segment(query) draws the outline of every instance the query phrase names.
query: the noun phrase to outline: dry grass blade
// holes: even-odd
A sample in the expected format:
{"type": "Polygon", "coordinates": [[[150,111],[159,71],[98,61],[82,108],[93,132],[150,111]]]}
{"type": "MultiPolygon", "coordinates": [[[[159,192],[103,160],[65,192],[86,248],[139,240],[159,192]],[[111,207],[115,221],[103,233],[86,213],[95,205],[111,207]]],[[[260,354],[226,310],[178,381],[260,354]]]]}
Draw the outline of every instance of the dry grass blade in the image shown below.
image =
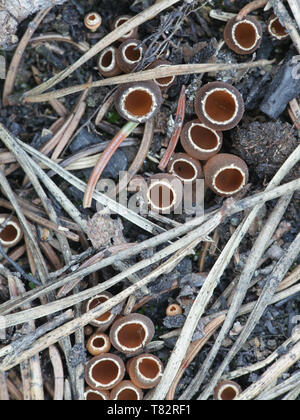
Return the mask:
{"type": "Polygon", "coordinates": [[[51,362],[53,367],[54,373],[54,380],[55,384],[54,393],[54,400],[63,400],[64,392],[64,375],[63,366],[60,354],[58,350],[55,346],[51,345],[53,346],[49,346],[49,354],[51,362]]]}
{"type": "Polygon", "coordinates": [[[88,88],[96,88],[106,86],[118,85],[124,83],[143,81],[173,76],[177,76],[189,74],[198,74],[228,70],[242,70],[267,66],[273,63],[273,61],[265,60],[260,60],[255,62],[234,64],[194,64],[172,65],[162,67],[158,67],[152,70],[148,70],[109,78],[91,83],[86,83],[81,85],[77,85],[43,94],[36,94],[24,97],[23,100],[26,103],[35,103],[48,101],[51,99],[55,99],[59,98],[82,91],[88,88]]]}

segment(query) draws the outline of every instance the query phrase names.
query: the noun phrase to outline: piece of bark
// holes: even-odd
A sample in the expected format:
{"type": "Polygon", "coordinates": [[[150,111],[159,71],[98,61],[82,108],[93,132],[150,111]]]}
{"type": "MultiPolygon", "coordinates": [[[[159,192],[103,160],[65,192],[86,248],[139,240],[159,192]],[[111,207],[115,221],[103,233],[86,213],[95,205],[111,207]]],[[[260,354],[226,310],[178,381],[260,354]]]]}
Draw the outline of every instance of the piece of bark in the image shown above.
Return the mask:
{"type": "Polygon", "coordinates": [[[9,48],[9,47],[14,44],[19,40],[15,34],[17,30],[18,24],[25,19],[30,15],[44,9],[54,6],[63,4],[67,0],[0,0],[0,48],[5,49],[9,48]]]}

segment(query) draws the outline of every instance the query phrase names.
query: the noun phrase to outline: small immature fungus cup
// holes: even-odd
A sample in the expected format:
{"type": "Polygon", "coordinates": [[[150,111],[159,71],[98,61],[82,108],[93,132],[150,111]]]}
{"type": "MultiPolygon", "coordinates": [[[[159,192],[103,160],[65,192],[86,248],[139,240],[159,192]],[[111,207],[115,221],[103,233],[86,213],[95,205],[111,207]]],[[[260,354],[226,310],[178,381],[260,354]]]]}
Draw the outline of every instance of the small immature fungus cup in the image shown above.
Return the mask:
{"type": "Polygon", "coordinates": [[[169,173],[176,176],[183,182],[187,183],[191,183],[198,179],[203,178],[203,170],[201,165],[199,161],[184,153],[176,153],[172,158],[169,163],[167,168],[169,173]]]}
{"type": "Polygon", "coordinates": [[[9,248],[14,246],[19,243],[23,236],[23,232],[19,220],[14,216],[10,217],[10,214],[0,214],[0,244],[5,248],[9,248]],[[3,224],[6,227],[2,227],[3,224]]]}
{"type": "MultiPolygon", "coordinates": [[[[132,18],[132,16],[128,15],[122,15],[114,19],[113,23],[112,21],[111,29],[114,30],[122,25],[132,18]]],[[[134,39],[138,38],[138,27],[136,27],[124,35],[118,40],[121,42],[123,42],[129,39],[134,39]]]]}
{"type": "Polygon", "coordinates": [[[141,354],[128,361],[126,367],[131,380],[134,384],[140,388],[145,389],[150,389],[156,386],[160,382],[164,369],[163,364],[159,358],[154,355],[150,354],[141,354]]]}
{"type": "Polygon", "coordinates": [[[86,401],[101,400],[109,400],[110,398],[110,392],[105,390],[98,390],[88,387],[85,391],[84,396],[86,401]]]}
{"type": "Polygon", "coordinates": [[[194,120],[185,124],[182,131],[181,136],[181,144],[187,154],[196,159],[205,161],[207,160],[216,154],[221,150],[223,142],[223,134],[221,131],[217,131],[211,128],[204,124],[199,120],[194,120]]]}
{"type": "Polygon", "coordinates": [[[238,54],[244,55],[252,53],[258,49],[261,43],[262,39],[262,33],[263,33],[261,24],[254,17],[250,16],[246,16],[243,20],[238,20],[235,18],[231,19],[226,25],[224,32],[224,37],[225,41],[229,48],[238,54]]]}
{"type": "Polygon", "coordinates": [[[163,100],[160,88],[153,82],[149,81],[150,82],[138,82],[121,85],[118,89],[115,96],[115,107],[119,114],[126,120],[139,123],[143,123],[152,118],[158,113],[163,100]]]}
{"type": "Polygon", "coordinates": [[[88,340],[87,345],[87,349],[91,355],[96,356],[104,353],[108,353],[111,347],[111,345],[109,337],[105,333],[97,332],[96,331],[88,340]]]}
{"type": "Polygon", "coordinates": [[[116,55],[116,59],[118,67],[125,73],[129,73],[133,71],[138,64],[142,62],[145,50],[143,46],[139,46],[140,41],[135,39],[129,39],[121,44],[117,50],[116,55]]]}
{"type": "Polygon", "coordinates": [[[223,400],[227,401],[234,400],[242,391],[242,390],[239,384],[235,382],[231,381],[221,381],[216,387],[214,391],[214,400],[223,400]]]}
{"type": "Polygon", "coordinates": [[[272,15],[268,21],[267,24],[267,28],[270,35],[274,38],[278,40],[282,40],[288,38],[289,36],[285,28],[280,22],[280,21],[277,16],[273,15],[272,15]]]}
{"type": "Polygon", "coordinates": [[[134,313],[120,318],[115,321],[111,328],[110,333],[110,339],[113,346],[119,351],[125,354],[132,355],[140,353],[143,349],[152,339],[154,335],[155,331],[154,325],[151,319],[143,315],[136,313],[134,313]]]}
{"type": "Polygon", "coordinates": [[[102,18],[101,18],[100,14],[94,12],[90,12],[85,16],[84,21],[85,26],[91,31],[94,32],[99,28],[102,22],[102,18]]]}
{"type": "MultiPolygon", "coordinates": [[[[112,324],[116,317],[116,314],[114,314],[109,311],[91,321],[90,324],[98,328],[98,332],[102,332],[104,331],[112,324]]],[[[86,312],[104,303],[112,297],[112,294],[108,292],[102,292],[102,293],[93,297],[86,302],[85,306],[85,310],[86,312]]]]}
{"type": "Polygon", "coordinates": [[[151,210],[156,212],[168,214],[179,207],[181,205],[183,196],[183,189],[182,182],[177,176],[170,174],[157,174],[149,178],[148,184],[148,188],[146,194],[147,201],[151,210]]]}
{"type": "Polygon", "coordinates": [[[125,400],[129,401],[138,400],[142,400],[143,398],[143,394],[142,390],[135,385],[130,381],[129,380],[125,380],[120,383],[113,389],[112,390],[110,394],[110,400],[125,400]]]}
{"type": "Polygon", "coordinates": [[[199,89],[196,95],[195,102],[195,111],[200,121],[210,128],[220,131],[230,130],[238,124],[244,115],[244,101],[239,91],[230,84],[221,82],[211,82],[199,89]]]}
{"type": "Polygon", "coordinates": [[[166,312],[166,316],[172,316],[181,315],[183,312],[181,306],[177,304],[171,304],[167,307],[166,312]]]}
{"type": "Polygon", "coordinates": [[[242,190],[248,182],[249,177],[249,173],[247,165],[241,158],[231,154],[218,154],[211,158],[204,167],[205,184],[218,195],[226,197],[232,196],[242,190]]]}
{"type": "Polygon", "coordinates": [[[105,77],[113,77],[118,75],[122,72],[118,65],[117,66],[116,57],[116,53],[117,49],[115,47],[111,46],[103,50],[99,57],[98,62],[98,69],[100,74],[105,77]]]}
{"type": "MultiPolygon", "coordinates": [[[[168,89],[173,85],[175,80],[175,76],[168,76],[164,77],[161,77],[157,79],[154,79],[154,81],[164,92],[168,89]]],[[[147,70],[158,68],[166,67],[171,65],[170,61],[164,60],[155,60],[148,68],[147,66],[147,70]]]]}
{"type": "Polygon", "coordinates": [[[125,373],[125,366],[123,360],[119,356],[108,353],[103,354],[93,358],[89,361],[85,368],[85,379],[88,385],[92,388],[98,390],[107,390],[111,389],[117,385],[123,380],[125,373]]]}

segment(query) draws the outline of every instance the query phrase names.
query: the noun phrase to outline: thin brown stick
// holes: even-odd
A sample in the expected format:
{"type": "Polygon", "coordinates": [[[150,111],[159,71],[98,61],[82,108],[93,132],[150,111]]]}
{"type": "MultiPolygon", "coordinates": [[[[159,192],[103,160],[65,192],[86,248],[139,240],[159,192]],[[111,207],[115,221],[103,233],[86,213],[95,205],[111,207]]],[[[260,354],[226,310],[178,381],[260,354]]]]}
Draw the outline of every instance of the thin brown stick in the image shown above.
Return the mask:
{"type": "Polygon", "coordinates": [[[49,354],[51,362],[53,367],[54,373],[54,383],[55,381],[54,395],[53,399],[56,400],[63,400],[64,390],[64,375],[63,366],[60,354],[57,348],[53,345],[49,346],[49,354]]]}
{"type": "Polygon", "coordinates": [[[148,70],[114,77],[101,80],[91,83],[86,83],[81,85],[77,85],[67,88],[58,90],[43,94],[36,94],[28,96],[26,95],[23,100],[26,103],[35,103],[49,101],[48,99],[59,98],[82,91],[88,88],[94,88],[122,84],[122,83],[135,82],[155,79],[160,78],[190,74],[200,74],[210,72],[216,72],[226,70],[239,70],[248,69],[267,66],[273,63],[273,61],[263,60],[259,60],[255,62],[234,64],[195,64],[173,65],[161,67],[158,67],[152,70],[148,70]]]}
{"type": "Polygon", "coordinates": [[[19,44],[15,52],[8,71],[5,81],[2,100],[4,105],[11,105],[10,101],[9,101],[8,97],[11,93],[13,89],[19,65],[24,53],[26,47],[35,31],[44,18],[49,12],[51,9],[51,7],[47,9],[40,11],[35,17],[31,23],[29,23],[28,27],[19,44]]]}
{"type": "Polygon", "coordinates": [[[238,14],[236,19],[238,20],[242,20],[244,18],[249,14],[254,11],[261,8],[265,7],[269,0],[255,0],[247,4],[242,8],[238,14]]]}

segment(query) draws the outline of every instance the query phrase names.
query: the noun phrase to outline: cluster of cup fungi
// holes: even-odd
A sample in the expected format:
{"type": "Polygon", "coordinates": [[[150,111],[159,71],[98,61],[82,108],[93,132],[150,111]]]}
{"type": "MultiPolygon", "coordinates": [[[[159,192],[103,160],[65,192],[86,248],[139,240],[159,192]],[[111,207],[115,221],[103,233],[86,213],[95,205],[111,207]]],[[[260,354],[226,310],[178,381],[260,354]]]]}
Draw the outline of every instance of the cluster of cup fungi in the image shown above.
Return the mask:
{"type": "MultiPolygon", "coordinates": [[[[175,209],[182,197],[174,187],[173,179],[179,179],[184,183],[192,183],[198,179],[204,178],[206,186],[220,196],[229,197],[241,191],[247,183],[249,176],[247,165],[240,157],[226,153],[220,153],[223,142],[223,131],[232,130],[241,120],[244,113],[244,103],[240,92],[231,84],[220,82],[211,82],[201,87],[196,94],[194,107],[197,118],[183,125],[180,140],[185,153],[174,153],[167,166],[168,173],[152,175],[147,195],[150,205],[159,211],[175,209]],[[170,197],[168,202],[162,201],[164,196],[170,197]]],[[[90,323],[98,330],[88,338],[87,349],[92,356],[86,367],[85,376],[88,387],[85,393],[86,400],[142,400],[143,391],[155,387],[160,381],[164,369],[162,361],[152,354],[143,353],[144,348],[154,337],[154,325],[150,318],[137,313],[119,317],[110,311],[90,323]],[[125,366],[121,357],[109,352],[112,346],[126,357],[130,357],[125,366]],[[104,332],[110,327],[109,335],[104,332]],[[124,380],[126,373],[129,378],[124,380]]],[[[140,123],[146,122],[157,114],[163,102],[163,95],[175,81],[175,76],[167,76],[155,80],[123,84],[118,89],[114,98],[115,109],[125,120],[140,123]]],[[[145,51],[138,38],[138,28],[135,28],[119,39],[120,45],[107,47],[100,55],[98,61],[98,70],[103,77],[112,77],[124,73],[130,73],[142,63],[145,51]]],[[[243,18],[235,17],[228,22],[224,31],[224,38],[228,47],[238,54],[251,54],[260,46],[263,32],[261,24],[253,16],[244,16],[243,18]]],[[[241,391],[241,387],[236,382],[223,380],[214,389],[214,400],[233,400],[241,391]]],[[[267,23],[267,28],[272,37],[281,40],[289,36],[277,17],[272,15],[267,23]]],[[[87,311],[111,298],[112,294],[105,292],[90,299],[85,306],[87,311]]],[[[86,16],[85,23],[92,32],[101,25],[101,17],[96,13],[90,13],[86,16]]],[[[111,26],[113,30],[128,21],[132,16],[120,16],[113,21],[111,26]]],[[[170,305],[167,309],[167,316],[183,313],[179,305],[170,305]]],[[[147,69],[171,65],[169,61],[159,59],[150,65],[147,69]]]]}
{"type": "MultiPolygon", "coordinates": [[[[91,322],[91,325],[97,329],[88,339],[86,347],[88,351],[92,356],[85,368],[85,379],[88,385],[85,394],[86,400],[143,400],[143,391],[155,387],[160,381],[164,368],[162,361],[154,355],[149,353],[144,353],[144,349],[154,336],[155,328],[151,319],[139,313],[133,313],[120,317],[109,311],[91,322]],[[111,346],[126,357],[130,357],[125,364],[122,358],[116,354],[110,352],[111,346]],[[129,379],[124,379],[126,373],[129,379]],[[110,328],[109,334],[105,332],[110,328]]],[[[90,310],[113,297],[109,292],[104,292],[86,301],[85,310],[90,310]]]]}
{"type": "MultiPolygon", "coordinates": [[[[236,194],[242,190],[248,182],[249,176],[247,165],[240,157],[226,153],[220,153],[223,142],[223,131],[231,130],[240,122],[244,113],[244,103],[240,92],[233,86],[227,83],[219,82],[213,82],[201,87],[196,94],[195,103],[195,113],[198,118],[183,125],[180,140],[185,153],[174,153],[169,160],[167,167],[167,172],[156,174],[148,179],[147,201],[152,210],[169,213],[181,205],[183,196],[182,184],[195,184],[196,179],[204,179],[205,185],[219,196],[228,197],[236,194]]],[[[163,96],[175,81],[175,76],[166,76],[154,80],[122,84],[115,93],[114,100],[115,108],[121,117],[128,121],[138,123],[144,123],[157,115],[163,102],[163,96]]],[[[116,76],[122,73],[130,73],[143,64],[145,52],[145,46],[139,41],[138,28],[135,28],[119,39],[119,45],[109,47],[103,50],[98,59],[98,70],[103,77],[109,77],[116,76]]],[[[263,29],[256,17],[246,16],[241,18],[238,16],[231,19],[226,25],[224,32],[224,38],[228,47],[238,54],[251,54],[261,45],[263,29]]],[[[272,36],[277,39],[285,39],[288,35],[277,17],[272,15],[267,23],[267,29],[272,36]]],[[[112,31],[129,20],[131,16],[126,15],[117,17],[111,24],[112,31]]],[[[94,30],[94,24],[98,27],[101,22],[101,16],[95,13],[90,13],[88,17],[91,22],[89,29],[94,30]]],[[[158,59],[148,66],[145,70],[172,65],[168,60],[158,59]]]]}

